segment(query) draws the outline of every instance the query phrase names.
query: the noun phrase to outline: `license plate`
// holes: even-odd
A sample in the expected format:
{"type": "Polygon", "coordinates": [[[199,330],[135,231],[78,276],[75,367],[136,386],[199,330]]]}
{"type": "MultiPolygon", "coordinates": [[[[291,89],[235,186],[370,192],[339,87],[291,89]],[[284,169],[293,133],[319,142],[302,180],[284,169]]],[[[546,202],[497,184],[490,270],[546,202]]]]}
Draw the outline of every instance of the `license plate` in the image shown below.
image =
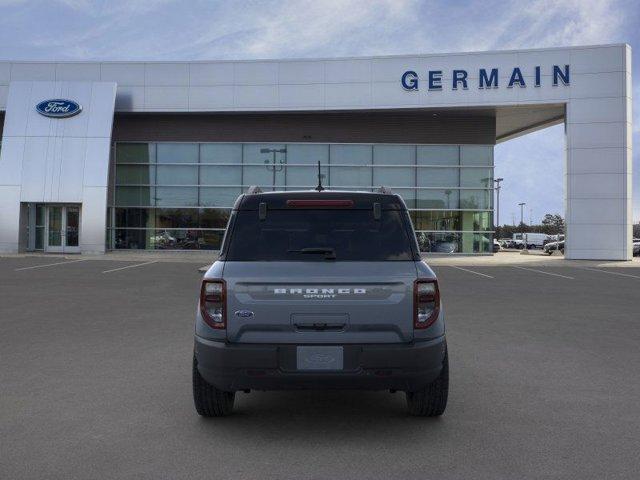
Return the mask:
{"type": "Polygon", "coordinates": [[[297,370],[314,371],[343,370],[343,347],[339,346],[297,346],[297,370]]]}

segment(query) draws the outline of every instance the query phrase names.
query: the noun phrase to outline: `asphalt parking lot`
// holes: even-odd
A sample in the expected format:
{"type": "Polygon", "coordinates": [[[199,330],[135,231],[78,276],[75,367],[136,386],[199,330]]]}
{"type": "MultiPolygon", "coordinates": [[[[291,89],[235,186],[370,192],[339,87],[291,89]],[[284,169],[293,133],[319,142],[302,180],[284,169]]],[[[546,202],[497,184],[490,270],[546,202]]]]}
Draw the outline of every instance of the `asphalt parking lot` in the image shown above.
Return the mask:
{"type": "Polygon", "coordinates": [[[291,478],[506,479],[631,479],[640,473],[640,269],[567,266],[436,266],[446,310],[451,371],[449,407],[440,419],[412,418],[405,413],[403,394],[382,392],[256,392],[238,395],[233,417],[205,420],[196,415],[192,402],[190,380],[193,319],[200,276],[197,263],[178,262],[12,257],[0,259],[0,479],[194,478],[275,479],[291,478]]]}

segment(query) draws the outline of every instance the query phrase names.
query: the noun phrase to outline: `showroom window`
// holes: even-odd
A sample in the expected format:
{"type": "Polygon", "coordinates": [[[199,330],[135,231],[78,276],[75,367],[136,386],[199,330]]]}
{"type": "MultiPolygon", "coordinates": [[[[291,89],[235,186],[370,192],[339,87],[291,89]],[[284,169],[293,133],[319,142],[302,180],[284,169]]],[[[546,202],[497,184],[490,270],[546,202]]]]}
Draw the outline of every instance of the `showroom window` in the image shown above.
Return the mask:
{"type": "Polygon", "coordinates": [[[446,253],[490,253],[493,234],[493,145],[329,144],[295,143],[227,143],[129,142],[115,144],[115,169],[108,241],[111,249],[219,249],[232,206],[237,197],[251,185],[258,185],[264,190],[289,190],[313,188],[317,183],[317,161],[321,163],[325,186],[334,189],[371,191],[383,184],[402,196],[410,210],[421,248],[426,251],[446,253]]]}

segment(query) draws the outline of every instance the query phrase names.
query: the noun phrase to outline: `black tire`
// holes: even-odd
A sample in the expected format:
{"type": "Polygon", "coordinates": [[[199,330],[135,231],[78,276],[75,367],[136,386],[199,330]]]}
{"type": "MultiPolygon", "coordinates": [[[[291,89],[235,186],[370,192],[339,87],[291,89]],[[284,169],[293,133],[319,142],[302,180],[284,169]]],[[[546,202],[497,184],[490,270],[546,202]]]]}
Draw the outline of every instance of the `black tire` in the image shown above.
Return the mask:
{"type": "Polygon", "coordinates": [[[406,392],[407,408],[410,415],[417,416],[432,417],[442,415],[446,408],[448,396],[449,380],[448,353],[445,351],[443,366],[439,377],[423,389],[415,392],[406,392]]]}
{"type": "Polygon", "coordinates": [[[199,373],[197,366],[197,362],[194,355],[193,361],[192,374],[193,394],[195,407],[198,414],[205,417],[220,417],[228,415],[232,412],[235,398],[235,392],[226,392],[219,390],[205,381],[199,373]]]}

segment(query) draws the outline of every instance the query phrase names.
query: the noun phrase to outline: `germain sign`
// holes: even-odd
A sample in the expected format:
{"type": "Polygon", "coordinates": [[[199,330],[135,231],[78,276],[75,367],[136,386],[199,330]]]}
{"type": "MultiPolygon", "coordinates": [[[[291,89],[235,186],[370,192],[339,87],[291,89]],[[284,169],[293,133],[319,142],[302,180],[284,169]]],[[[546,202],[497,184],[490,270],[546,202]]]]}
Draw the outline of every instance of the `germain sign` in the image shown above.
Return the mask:
{"type": "MultiPolygon", "coordinates": [[[[479,69],[477,77],[474,81],[479,89],[499,88],[502,82],[506,83],[506,88],[527,88],[527,81],[520,67],[516,67],[504,74],[500,72],[498,68],[487,69],[483,68],[479,69]]],[[[443,91],[445,81],[442,70],[428,70],[423,81],[428,85],[428,91],[443,91]]],[[[452,90],[467,89],[471,82],[468,71],[463,69],[456,69],[451,72],[450,86],[452,90]]],[[[570,65],[559,66],[553,65],[551,74],[553,87],[561,84],[566,86],[570,85],[570,65]]],[[[401,78],[402,87],[408,91],[418,91],[422,79],[416,71],[409,70],[404,72],[401,78]]],[[[532,72],[527,72],[532,78],[528,81],[535,87],[540,87],[542,83],[541,66],[535,66],[532,72]]]]}
{"type": "Polygon", "coordinates": [[[44,116],[55,118],[67,118],[79,114],[82,110],[82,106],[76,102],[65,99],[51,99],[40,102],[36,106],[37,112],[44,116]]]}

